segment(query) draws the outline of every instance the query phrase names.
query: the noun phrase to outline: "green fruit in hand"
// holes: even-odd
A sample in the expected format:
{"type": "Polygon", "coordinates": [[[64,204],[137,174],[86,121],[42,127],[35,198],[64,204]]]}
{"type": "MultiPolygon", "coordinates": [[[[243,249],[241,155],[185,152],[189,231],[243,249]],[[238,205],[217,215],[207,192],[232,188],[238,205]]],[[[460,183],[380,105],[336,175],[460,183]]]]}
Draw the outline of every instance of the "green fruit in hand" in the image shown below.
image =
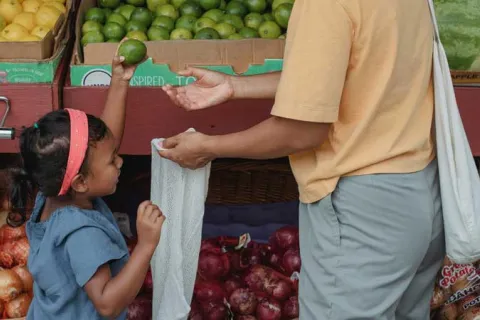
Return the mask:
{"type": "Polygon", "coordinates": [[[241,17],[236,15],[229,14],[225,14],[221,22],[229,23],[235,27],[237,32],[242,28],[244,27],[244,23],[241,17]]]}
{"type": "Polygon", "coordinates": [[[140,63],[146,57],[147,49],[145,44],[141,41],[134,39],[128,39],[121,44],[118,49],[118,55],[124,57],[125,59],[123,63],[126,65],[134,65],[140,63]]]}
{"type": "Polygon", "coordinates": [[[203,14],[202,17],[208,18],[218,23],[222,21],[224,14],[224,13],[222,10],[218,9],[211,9],[203,14]]]}
{"type": "Polygon", "coordinates": [[[228,14],[238,15],[238,16],[242,17],[242,18],[248,14],[248,10],[246,6],[241,2],[237,0],[233,0],[226,5],[225,12],[228,14]]]}
{"type": "Polygon", "coordinates": [[[203,12],[203,11],[199,4],[192,1],[186,1],[180,6],[179,11],[182,16],[185,15],[192,15],[196,17],[196,18],[200,18],[202,16],[203,12]]]}
{"type": "Polygon", "coordinates": [[[267,1],[265,0],[245,0],[245,4],[249,12],[264,13],[267,7],[267,1]]]}
{"type": "Polygon", "coordinates": [[[144,32],[144,33],[146,32],[148,28],[142,23],[138,21],[129,21],[125,26],[125,28],[126,32],[137,31],[144,32]]]}
{"type": "Polygon", "coordinates": [[[264,17],[261,14],[257,13],[250,13],[244,18],[245,26],[253,29],[258,30],[259,26],[265,21],[264,17]]]}
{"type": "Polygon", "coordinates": [[[148,41],[148,38],[145,32],[139,31],[131,31],[127,33],[126,37],[129,39],[133,39],[141,41],[148,41]]]}
{"type": "Polygon", "coordinates": [[[183,15],[185,16],[181,16],[176,22],[175,27],[177,29],[186,29],[190,31],[193,31],[195,27],[196,21],[197,23],[197,19],[195,16],[189,15],[183,15]]]}
{"type": "Polygon", "coordinates": [[[127,24],[127,20],[124,16],[119,13],[112,13],[108,19],[107,18],[107,23],[111,22],[112,23],[116,23],[122,26],[124,26],[127,24]]]}
{"type": "Polygon", "coordinates": [[[290,17],[292,11],[293,5],[289,3],[284,3],[280,5],[275,9],[273,14],[276,22],[280,26],[286,29],[288,26],[288,24],[290,17]]]}
{"type": "Polygon", "coordinates": [[[259,34],[258,34],[257,30],[251,28],[245,27],[239,31],[239,33],[242,37],[247,39],[254,38],[259,38],[259,34]]]}
{"type": "Polygon", "coordinates": [[[219,8],[221,4],[221,0],[199,0],[199,3],[201,7],[205,10],[208,10],[215,9],[219,8]]]}
{"type": "Polygon", "coordinates": [[[107,22],[103,28],[103,33],[104,35],[107,40],[112,39],[121,40],[126,34],[125,29],[120,25],[114,22],[107,22]]]}
{"type": "Polygon", "coordinates": [[[148,29],[152,23],[153,19],[153,15],[151,11],[150,11],[146,8],[136,8],[133,12],[131,16],[130,21],[137,21],[143,23],[148,29]]]}
{"type": "Polygon", "coordinates": [[[158,6],[167,4],[170,2],[167,0],[146,0],[147,7],[150,11],[155,12],[155,11],[158,6]]]}
{"type": "Polygon", "coordinates": [[[172,5],[170,4],[167,4],[158,6],[155,11],[155,15],[158,17],[159,16],[166,16],[171,18],[174,20],[178,19],[179,15],[179,14],[178,10],[172,5]]]}
{"type": "Polygon", "coordinates": [[[91,21],[86,21],[82,26],[82,34],[85,34],[89,32],[101,32],[102,30],[102,25],[96,21],[93,21],[89,20],[91,21]]]}
{"type": "Polygon", "coordinates": [[[258,32],[261,38],[268,39],[277,39],[282,33],[281,29],[275,22],[271,21],[266,21],[261,24],[259,28],[258,32]]]}
{"type": "Polygon", "coordinates": [[[130,20],[131,16],[133,12],[136,8],[135,6],[128,4],[124,4],[126,5],[121,6],[114,11],[114,12],[119,13],[124,16],[127,20],[127,21],[130,20]]]}
{"type": "Polygon", "coordinates": [[[81,43],[83,47],[84,46],[91,43],[100,43],[105,42],[105,38],[103,34],[101,32],[95,31],[94,31],[86,33],[81,39],[81,43]]]}
{"type": "Polygon", "coordinates": [[[228,40],[240,40],[244,39],[244,37],[237,33],[233,34],[228,37],[228,40]]]}
{"type": "Polygon", "coordinates": [[[284,3],[289,3],[293,5],[294,4],[294,0],[274,0],[272,4],[272,11],[275,11],[279,5],[280,5],[284,3]]]}
{"type": "Polygon", "coordinates": [[[153,27],[153,26],[148,30],[147,35],[147,36],[150,41],[161,40],[169,40],[170,38],[170,33],[167,29],[160,27],[153,27]]]}
{"type": "Polygon", "coordinates": [[[85,20],[88,21],[95,21],[101,24],[103,24],[105,21],[106,20],[105,13],[101,8],[97,8],[96,7],[88,9],[85,15],[85,20]]]}
{"type": "Polygon", "coordinates": [[[224,39],[226,39],[231,35],[235,33],[236,33],[236,31],[235,27],[230,24],[223,22],[218,24],[217,24],[214,29],[219,33],[221,38],[224,39]]]}
{"type": "Polygon", "coordinates": [[[152,27],[161,27],[167,29],[170,33],[175,27],[175,22],[172,18],[165,16],[159,16],[155,18],[154,19],[152,23],[152,27]]]}
{"type": "Polygon", "coordinates": [[[208,40],[221,39],[221,38],[218,32],[214,29],[210,27],[205,27],[207,28],[203,28],[196,33],[194,39],[201,40],[199,39],[208,40]]]}
{"type": "Polygon", "coordinates": [[[197,33],[201,30],[205,28],[212,28],[216,25],[215,21],[212,20],[208,18],[203,17],[196,20],[196,21],[194,25],[194,32],[197,33]]]}
{"type": "Polygon", "coordinates": [[[98,0],[97,3],[101,8],[107,8],[114,9],[118,7],[121,3],[121,1],[119,0],[98,0]]]}
{"type": "Polygon", "coordinates": [[[192,32],[190,30],[183,28],[178,28],[180,29],[175,29],[171,32],[170,37],[171,40],[189,40],[193,38],[192,32]]]}

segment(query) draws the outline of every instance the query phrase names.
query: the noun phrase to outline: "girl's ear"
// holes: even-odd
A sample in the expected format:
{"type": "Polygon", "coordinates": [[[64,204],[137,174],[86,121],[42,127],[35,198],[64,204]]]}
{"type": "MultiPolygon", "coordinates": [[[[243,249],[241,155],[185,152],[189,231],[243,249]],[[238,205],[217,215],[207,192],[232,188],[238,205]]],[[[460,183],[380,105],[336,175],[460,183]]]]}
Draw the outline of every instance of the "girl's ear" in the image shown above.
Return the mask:
{"type": "Polygon", "coordinates": [[[88,186],[85,177],[81,174],[77,174],[73,179],[71,184],[71,188],[77,193],[84,193],[88,191],[88,186]]]}

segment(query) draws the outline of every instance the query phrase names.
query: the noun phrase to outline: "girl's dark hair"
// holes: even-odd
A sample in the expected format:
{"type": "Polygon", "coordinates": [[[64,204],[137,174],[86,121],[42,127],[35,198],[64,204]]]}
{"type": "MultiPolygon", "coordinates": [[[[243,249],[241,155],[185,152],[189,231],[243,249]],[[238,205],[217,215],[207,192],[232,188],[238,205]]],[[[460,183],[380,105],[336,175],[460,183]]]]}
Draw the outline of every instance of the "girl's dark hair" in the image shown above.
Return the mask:
{"type": "MultiPolygon", "coordinates": [[[[24,168],[12,170],[12,174],[10,190],[10,201],[13,211],[20,212],[25,219],[25,213],[22,214],[33,189],[40,191],[44,196],[49,197],[55,196],[59,193],[66,169],[68,158],[70,143],[70,118],[68,112],[64,110],[60,110],[49,113],[44,116],[33,126],[24,129],[20,138],[20,150],[24,168]]],[[[91,115],[87,115],[89,131],[89,148],[105,138],[109,131],[105,123],[100,119],[91,115]]],[[[84,161],[79,172],[86,174],[88,171],[88,149],[84,161]]]]}

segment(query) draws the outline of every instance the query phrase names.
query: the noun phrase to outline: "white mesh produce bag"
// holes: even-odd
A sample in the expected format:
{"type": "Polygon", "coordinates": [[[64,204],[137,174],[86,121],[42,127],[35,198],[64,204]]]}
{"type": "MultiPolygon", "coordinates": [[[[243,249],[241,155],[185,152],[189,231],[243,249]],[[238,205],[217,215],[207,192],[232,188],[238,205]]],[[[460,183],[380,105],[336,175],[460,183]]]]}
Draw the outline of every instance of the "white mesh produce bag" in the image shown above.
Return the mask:
{"type": "Polygon", "coordinates": [[[162,230],[161,239],[151,262],[153,282],[153,320],[185,320],[189,313],[196,275],[201,238],[205,202],[208,190],[208,182],[210,171],[210,164],[202,169],[194,170],[184,169],[172,161],[160,157],[158,153],[159,145],[163,139],[154,139],[152,143],[152,165],[151,188],[151,199],[153,203],[159,206],[166,218],[162,230]]]}

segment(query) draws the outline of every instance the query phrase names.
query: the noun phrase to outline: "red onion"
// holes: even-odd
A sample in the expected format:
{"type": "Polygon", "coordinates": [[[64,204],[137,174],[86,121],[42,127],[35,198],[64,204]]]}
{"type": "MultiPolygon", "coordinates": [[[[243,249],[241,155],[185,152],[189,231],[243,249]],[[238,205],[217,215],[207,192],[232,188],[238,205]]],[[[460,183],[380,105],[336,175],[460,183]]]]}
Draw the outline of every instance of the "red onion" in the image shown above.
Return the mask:
{"type": "Polygon", "coordinates": [[[226,299],[226,295],[224,290],[222,286],[219,282],[213,281],[205,281],[197,280],[195,284],[194,290],[194,294],[195,298],[200,304],[208,302],[222,302],[226,299]]]}
{"type": "Polygon", "coordinates": [[[258,265],[252,267],[249,272],[245,277],[244,280],[248,287],[257,294],[260,292],[264,292],[278,300],[284,300],[288,298],[292,292],[292,282],[289,278],[270,268],[262,265],[258,265]]]}
{"type": "Polygon", "coordinates": [[[255,316],[251,315],[240,315],[235,317],[235,320],[257,320],[257,318],[255,316]]]}
{"type": "Polygon", "coordinates": [[[202,309],[203,313],[203,319],[206,320],[226,320],[228,315],[228,310],[226,306],[222,303],[216,302],[208,302],[206,303],[200,304],[200,308],[202,309]]]}
{"type": "Polygon", "coordinates": [[[288,319],[294,319],[299,317],[299,308],[298,297],[294,296],[291,296],[285,303],[283,307],[283,316],[288,319]]]}
{"type": "Polygon", "coordinates": [[[230,262],[228,256],[219,249],[210,249],[208,250],[204,250],[200,253],[198,267],[198,273],[203,279],[208,280],[216,280],[220,279],[224,277],[229,273],[230,269],[230,262]]]}
{"type": "Polygon", "coordinates": [[[17,297],[23,290],[23,284],[21,278],[12,270],[5,269],[0,271],[0,301],[9,301],[17,297]]]}
{"type": "Polygon", "coordinates": [[[246,248],[242,251],[241,258],[241,262],[243,267],[246,267],[255,265],[262,264],[263,256],[261,251],[260,248],[246,248]]]}
{"type": "Polygon", "coordinates": [[[13,245],[11,253],[13,256],[16,264],[19,265],[26,265],[27,263],[29,254],[30,246],[28,241],[27,238],[21,238],[13,242],[14,245],[13,245]]]}
{"type": "Polygon", "coordinates": [[[0,227],[0,244],[1,244],[17,240],[26,236],[25,224],[22,225],[18,227],[12,227],[7,224],[4,224],[4,225],[0,227]]]}
{"type": "Polygon", "coordinates": [[[255,313],[257,305],[256,297],[254,293],[248,289],[239,288],[233,292],[229,299],[230,306],[232,311],[237,314],[244,315],[251,315],[255,313]]]}
{"type": "Polygon", "coordinates": [[[290,283],[284,280],[273,280],[267,284],[267,288],[266,289],[267,293],[277,300],[282,301],[286,299],[291,295],[292,291],[292,287],[290,283]]]}
{"type": "Polygon", "coordinates": [[[228,256],[231,268],[232,273],[239,273],[243,272],[246,268],[248,266],[243,265],[242,261],[241,252],[239,251],[231,251],[227,252],[227,256],[228,256]]]}
{"type": "Polygon", "coordinates": [[[127,313],[127,320],[151,320],[152,316],[152,300],[147,297],[143,296],[139,296],[128,306],[127,313]]]}
{"type": "Polygon", "coordinates": [[[280,320],[282,316],[280,303],[276,301],[273,299],[265,299],[257,306],[257,310],[256,315],[258,320],[280,320]]]}
{"type": "Polygon", "coordinates": [[[210,239],[205,239],[201,241],[201,244],[200,251],[214,249],[221,249],[221,247],[219,243],[217,238],[208,238],[210,239]]]}
{"type": "Polygon", "coordinates": [[[8,252],[4,251],[4,247],[3,245],[0,249],[0,267],[9,269],[13,267],[15,263],[14,264],[14,259],[12,255],[8,252]]]}
{"type": "Polygon", "coordinates": [[[192,300],[191,307],[191,309],[187,320],[203,320],[202,314],[200,308],[198,304],[195,300],[192,300]]]}
{"type": "Polygon", "coordinates": [[[277,230],[273,233],[269,239],[269,243],[271,246],[273,251],[285,251],[292,248],[297,250],[299,247],[299,232],[298,227],[294,226],[286,226],[277,230]]]}
{"type": "Polygon", "coordinates": [[[20,278],[22,280],[23,286],[24,291],[28,292],[32,290],[33,288],[33,278],[31,274],[28,270],[26,266],[17,266],[12,269],[20,278]]]}
{"type": "Polygon", "coordinates": [[[268,264],[276,270],[283,273],[286,271],[283,269],[282,262],[283,257],[281,253],[277,252],[272,252],[267,256],[268,262],[268,264]]]}
{"type": "Polygon", "coordinates": [[[225,281],[224,286],[225,291],[228,297],[229,296],[230,296],[236,289],[245,287],[245,285],[243,281],[238,277],[235,277],[235,276],[225,281]]]}
{"type": "Polygon", "coordinates": [[[32,299],[27,293],[23,293],[14,299],[10,301],[5,304],[5,309],[4,311],[8,317],[9,318],[18,318],[25,317],[27,314],[29,307],[31,303],[32,299]]]}
{"type": "Polygon", "coordinates": [[[255,292],[262,291],[264,290],[265,284],[266,281],[269,276],[269,272],[268,272],[266,267],[258,265],[252,267],[249,273],[245,276],[244,280],[248,287],[255,292]]]}
{"type": "Polygon", "coordinates": [[[149,294],[153,292],[153,280],[151,272],[151,269],[149,268],[146,274],[146,276],[143,285],[143,290],[145,293],[149,293],[149,294]]]}
{"type": "Polygon", "coordinates": [[[295,249],[290,249],[285,252],[282,261],[283,268],[288,276],[296,272],[300,272],[301,266],[301,262],[299,250],[295,249]]]}

